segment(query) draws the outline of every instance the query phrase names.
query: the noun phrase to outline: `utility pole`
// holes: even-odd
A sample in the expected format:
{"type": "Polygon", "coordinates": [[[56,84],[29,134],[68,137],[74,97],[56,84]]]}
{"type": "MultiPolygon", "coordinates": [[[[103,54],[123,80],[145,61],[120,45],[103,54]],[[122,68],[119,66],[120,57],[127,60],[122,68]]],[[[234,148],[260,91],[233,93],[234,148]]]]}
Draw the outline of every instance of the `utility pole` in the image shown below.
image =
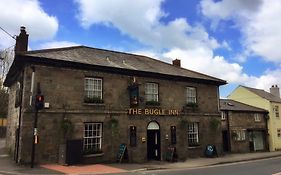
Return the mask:
{"type": "Polygon", "coordinates": [[[32,148],[31,157],[31,168],[35,167],[34,166],[35,153],[36,149],[36,145],[37,145],[39,141],[38,134],[38,130],[37,126],[38,120],[38,111],[44,108],[44,97],[45,96],[41,95],[40,83],[37,83],[37,95],[35,97],[35,114],[34,119],[33,136],[32,148]]]}

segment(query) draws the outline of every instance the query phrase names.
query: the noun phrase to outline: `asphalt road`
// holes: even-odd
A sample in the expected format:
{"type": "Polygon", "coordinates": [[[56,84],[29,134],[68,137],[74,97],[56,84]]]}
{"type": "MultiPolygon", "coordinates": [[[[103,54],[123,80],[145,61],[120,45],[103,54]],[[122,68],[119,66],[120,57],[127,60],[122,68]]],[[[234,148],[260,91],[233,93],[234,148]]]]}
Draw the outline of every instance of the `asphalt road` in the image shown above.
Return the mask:
{"type": "Polygon", "coordinates": [[[261,160],[238,163],[219,165],[201,168],[193,169],[185,169],[169,170],[147,171],[124,173],[123,174],[145,175],[281,175],[281,157],[276,158],[266,159],[261,160]]]}

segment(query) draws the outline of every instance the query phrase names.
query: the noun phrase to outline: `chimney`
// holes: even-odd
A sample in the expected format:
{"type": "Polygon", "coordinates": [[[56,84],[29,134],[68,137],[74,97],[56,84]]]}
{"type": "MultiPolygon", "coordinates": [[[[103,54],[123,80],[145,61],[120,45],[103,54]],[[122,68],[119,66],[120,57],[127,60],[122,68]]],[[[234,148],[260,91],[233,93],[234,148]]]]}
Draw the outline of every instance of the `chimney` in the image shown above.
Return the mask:
{"type": "Polygon", "coordinates": [[[270,93],[275,96],[280,98],[280,96],[279,87],[276,85],[272,85],[272,87],[270,89],[270,93]]]}
{"type": "Polygon", "coordinates": [[[172,64],[177,67],[181,67],[181,61],[182,60],[176,59],[172,61],[172,64]]]}
{"type": "Polygon", "coordinates": [[[16,37],[15,54],[16,53],[27,51],[28,47],[28,36],[30,35],[26,34],[26,32],[25,28],[26,27],[22,26],[21,25],[20,32],[19,36],[16,37]]]}

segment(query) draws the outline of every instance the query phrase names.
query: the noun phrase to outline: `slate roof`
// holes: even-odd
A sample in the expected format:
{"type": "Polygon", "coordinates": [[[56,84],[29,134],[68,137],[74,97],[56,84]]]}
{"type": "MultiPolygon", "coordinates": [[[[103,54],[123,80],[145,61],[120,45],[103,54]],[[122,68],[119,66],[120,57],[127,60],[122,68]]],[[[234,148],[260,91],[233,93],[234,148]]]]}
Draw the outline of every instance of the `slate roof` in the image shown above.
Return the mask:
{"type": "Polygon", "coordinates": [[[267,111],[263,109],[252,106],[236,101],[228,99],[220,99],[220,110],[236,111],[255,112],[262,112],[266,113],[267,111]]]}
{"type": "Polygon", "coordinates": [[[272,102],[277,102],[281,103],[281,98],[277,97],[272,94],[261,89],[257,89],[244,86],[240,86],[243,87],[255,94],[263,98],[272,102]]]}
{"type": "Polygon", "coordinates": [[[108,50],[94,48],[83,46],[76,46],[72,47],[68,47],[55,49],[48,49],[33,51],[28,51],[21,54],[20,56],[26,58],[33,58],[39,60],[44,60],[45,62],[52,61],[62,61],[71,63],[72,65],[76,63],[79,64],[91,65],[104,67],[116,69],[120,69],[134,71],[139,71],[151,73],[181,77],[189,77],[193,79],[198,79],[220,85],[226,84],[226,81],[210,76],[193,71],[182,68],[145,56],[108,50]]]}

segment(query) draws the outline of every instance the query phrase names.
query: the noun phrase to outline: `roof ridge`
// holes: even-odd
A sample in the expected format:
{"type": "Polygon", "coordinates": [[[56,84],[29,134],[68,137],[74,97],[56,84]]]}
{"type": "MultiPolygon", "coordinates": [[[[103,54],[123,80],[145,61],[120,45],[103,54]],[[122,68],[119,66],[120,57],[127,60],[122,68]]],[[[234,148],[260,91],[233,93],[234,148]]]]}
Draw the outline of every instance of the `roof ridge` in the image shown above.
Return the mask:
{"type": "Polygon", "coordinates": [[[265,109],[254,106],[244,103],[231,99],[219,99],[221,100],[228,101],[232,101],[236,103],[239,103],[246,106],[258,109],[266,111],[265,109]]]}
{"type": "Polygon", "coordinates": [[[129,55],[141,57],[153,60],[154,61],[174,67],[176,69],[180,69],[191,72],[192,73],[208,77],[209,78],[216,79],[214,80],[225,82],[226,84],[226,81],[219,78],[202,73],[196,71],[181,67],[177,67],[172,64],[158,59],[143,55],[132,53],[124,52],[120,51],[112,50],[105,49],[92,47],[81,45],[80,46],[76,46],[64,47],[58,48],[44,49],[38,50],[28,51],[22,54],[42,53],[46,52],[59,51],[74,49],[79,48],[84,48],[96,50],[104,51],[108,52],[121,54],[124,55],[129,55]]]}

